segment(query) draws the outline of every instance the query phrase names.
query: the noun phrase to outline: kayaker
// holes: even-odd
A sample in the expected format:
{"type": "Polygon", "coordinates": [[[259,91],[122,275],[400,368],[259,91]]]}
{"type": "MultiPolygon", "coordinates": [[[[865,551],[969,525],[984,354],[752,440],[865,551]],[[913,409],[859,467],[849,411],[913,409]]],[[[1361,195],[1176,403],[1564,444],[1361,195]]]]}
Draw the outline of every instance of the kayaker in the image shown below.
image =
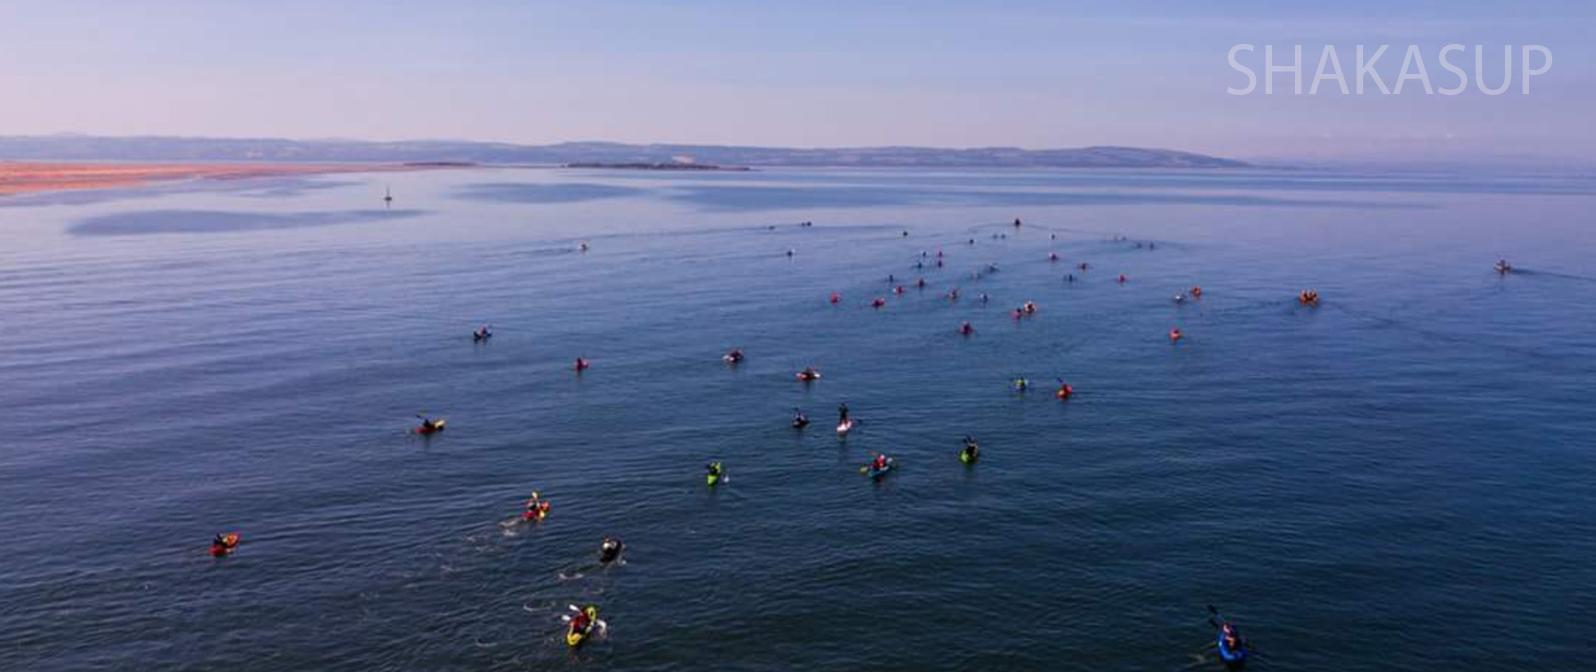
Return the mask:
{"type": "Polygon", "coordinates": [[[800,408],[794,408],[794,416],[791,423],[793,428],[800,429],[808,425],[810,421],[805,413],[800,408]]]}
{"type": "Polygon", "coordinates": [[[971,437],[967,435],[963,440],[963,447],[961,451],[961,455],[966,462],[972,462],[978,459],[980,450],[978,443],[971,437]]]}
{"type": "Polygon", "coordinates": [[[872,470],[879,472],[887,468],[888,461],[887,455],[878,453],[874,459],[871,466],[872,470]]]}
{"type": "Polygon", "coordinates": [[[808,382],[816,380],[820,378],[820,373],[814,367],[810,366],[805,368],[797,374],[798,379],[805,382],[808,382]]]}
{"type": "Polygon", "coordinates": [[[611,537],[606,537],[601,544],[600,555],[600,561],[603,563],[609,563],[618,559],[625,545],[618,539],[611,537]]]}
{"type": "Polygon", "coordinates": [[[571,618],[569,627],[571,632],[576,632],[587,633],[593,626],[597,611],[597,607],[590,605],[581,610],[571,618]]]}
{"type": "Polygon", "coordinates": [[[1020,378],[1015,378],[1011,383],[1013,389],[1018,392],[1022,392],[1027,390],[1029,385],[1028,379],[1022,377],[1020,378]]]}
{"type": "Polygon", "coordinates": [[[989,302],[990,298],[988,294],[984,292],[980,294],[979,299],[982,304],[985,304],[989,302]]]}
{"type": "Polygon", "coordinates": [[[1071,397],[1073,393],[1073,387],[1067,383],[1060,381],[1060,386],[1056,392],[1056,397],[1061,400],[1065,400],[1071,397]]]}
{"type": "Polygon", "coordinates": [[[576,371],[581,372],[591,367],[589,361],[582,357],[578,357],[575,361],[574,367],[576,371]]]}
{"type": "Polygon", "coordinates": [[[1072,274],[1068,274],[1066,277],[1066,281],[1070,283],[1074,283],[1076,280],[1075,276],[1072,274]]]}
{"type": "Polygon", "coordinates": [[[973,327],[970,322],[966,321],[961,324],[959,329],[959,333],[963,335],[971,335],[974,331],[973,327]]]}
{"type": "Polygon", "coordinates": [[[541,499],[539,491],[533,491],[525,505],[525,513],[524,517],[526,520],[539,519],[545,516],[551,507],[550,503],[541,499]]]}
{"type": "Polygon", "coordinates": [[[210,554],[214,557],[219,557],[230,554],[236,546],[236,538],[229,538],[225,533],[217,533],[213,539],[210,549],[210,554]]]}
{"type": "Polygon", "coordinates": [[[729,364],[736,364],[742,362],[744,358],[744,352],[736,347],[723,356],[724,361],[729,364]]]}
{"type": "Polygon", "coordinates": [[[483,325],[473,332],[474,339],[479,341],[488,339],[492,335],[487,325],[483,325]]]}
{"type": "Polygon", "coordinates": [[[724,469],[721,462],[712,462],[706,465],[706,474],[717,478],[718,479],[724,475],[724,469]]]}

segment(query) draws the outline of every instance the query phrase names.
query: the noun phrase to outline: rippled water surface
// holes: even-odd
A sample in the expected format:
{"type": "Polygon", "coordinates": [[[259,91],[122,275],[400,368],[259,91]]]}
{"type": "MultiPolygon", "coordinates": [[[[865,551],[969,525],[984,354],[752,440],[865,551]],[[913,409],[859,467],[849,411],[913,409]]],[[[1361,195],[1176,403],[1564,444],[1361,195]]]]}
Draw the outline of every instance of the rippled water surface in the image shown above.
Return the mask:
{"type": "Polygon", "coordinates": [[[197,185],[0,200],[0,407],[11,420],[0,450],[0,669],[622,669],[1214,669],[1205,605],[1220,605],[1264,652],[1253,668],[1292,670],[1579,669],[1591,665],[1596,583],[1596,310],[1596,178],[1232,172],[768,171],[730,174],[484,169],[197,185]],[[558,637],[568,603],[599,603],[611,634],[573,654],[558,637]],[[506,525],[533,488],[554,502],[539,526],[506,525]],[[896,455],[902,469],[876,484],[858,473],[875,450],[896,455]],[[591,567],[605,534],[628,542],[625,566],[591,567]],[[212,561],[205,544],[220,529],[244,534],[234,557],[212,561]],[[418,411],[448,418],[448,430],[427,440],[408,433],[418,411]],[[828,428],[842,400],[862,422],[844,442],[828,428]],[[983,460],[967,469],[955,457],[963,434],[983,441],[983,460]],[[701,465],[725,461],[731,481],[708,491],[701,465]],[[818,420],[801,434],[786,423],[798,405],[818,420]],[[1312,287],[1324,298],[1317,310],[1295,305],[1295,292],[1312,287]],[[825,376],[806,388],[792,374],[809,364],[825,376]],[[1008,310],[1029,299],[1041,310],[1018,322],[1008,310]],[[1060,377],[1077,391],[1065,404],[1050,394],[1060,377]],[[749,358],[733,369],[718,358],[734,346],[749,358]],[[1490,265],[1504,256],[1520,270],[1499,278],[1490,265]],[[1196,284],[1204,296],[1177,306],[1172,297],[1196,284]],[[484,322],[498,333],[484,345],[469,337],[484,322]],[[1026,395],[1007,389],[1014,375],[1036,382],[1026,395]]]}

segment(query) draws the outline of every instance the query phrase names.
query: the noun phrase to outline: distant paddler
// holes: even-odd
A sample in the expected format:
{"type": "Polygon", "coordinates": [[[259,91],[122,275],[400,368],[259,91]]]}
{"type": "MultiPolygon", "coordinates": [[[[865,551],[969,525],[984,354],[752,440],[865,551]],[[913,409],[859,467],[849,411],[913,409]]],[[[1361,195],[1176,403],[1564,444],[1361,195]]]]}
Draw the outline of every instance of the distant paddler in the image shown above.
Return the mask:
{"type": "Polygon", "coordinates": [[[231,555],[236,548],[241,538],[239,534],[235,532],[229,532],[225,533],[217,533],[214,537],[209,549],[209,552],[212,557],[219,558],[231,555]]]}
{"type": "Polygon", "coordinates": [[[607,564],[615,561],[619,559],[624,548],[624,543],[617,538],[611,537],[605,537],[602,542],[599,557],[600,562],[607,564]]]}
{"type": "Polygon", "coordinates": [[[970,436],[966,435],[963,439],[963,445],[960,451],[959,455],[960,461],[967,465],[973,464],[979,459],[980,453],[980,448],[978,443],[970,436]]]}
{"type": "Polygon", "coordinates": [[[579,647],[596,632],[601,632],[607,628],[607,624],[598,619],[598,609],[595,604],[581,608],[571,605],[571,610],[576,614],[562,617],[567,621],[565,640],[568,646],[572,648],[579,647]]]}
{"type": "Polygon", "coordinates": [[[541,498],[540,493],[534,490],[525,504],[521,519],[526,522],[542,521],[548,514],[551,508],[551,503],[541,498]]]}
{"type": "Polygon", "coordinates": [[[417,413],[417,418],[421,421],[414,431],[419,435],[429,435],[443,430],[447,422],[443,419],[434,419],[417,413]]]}

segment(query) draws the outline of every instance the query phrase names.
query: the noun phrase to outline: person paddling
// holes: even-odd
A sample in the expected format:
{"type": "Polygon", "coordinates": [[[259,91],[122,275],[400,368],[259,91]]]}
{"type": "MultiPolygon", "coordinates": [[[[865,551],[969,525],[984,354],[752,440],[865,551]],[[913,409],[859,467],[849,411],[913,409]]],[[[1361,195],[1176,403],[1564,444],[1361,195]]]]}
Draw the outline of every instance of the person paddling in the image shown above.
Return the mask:
{"type": "Polygon", "coordinates": [[[600,555],[600,562],[605,563],[609,563],[613,562],[619,558],[625,545],[619,539],[611,537],[606,537],[601,544],[600,555]]]}

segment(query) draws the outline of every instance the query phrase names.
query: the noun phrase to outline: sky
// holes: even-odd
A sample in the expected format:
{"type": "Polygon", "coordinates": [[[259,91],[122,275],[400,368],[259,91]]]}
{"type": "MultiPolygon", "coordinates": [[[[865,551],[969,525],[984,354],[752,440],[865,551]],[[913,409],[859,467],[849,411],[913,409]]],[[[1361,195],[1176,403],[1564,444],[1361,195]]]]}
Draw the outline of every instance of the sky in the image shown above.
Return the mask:
{"type": "Polygon", "coordinates": [[[312,2],[0,0],[0,135],[89,134],[372,139],[465,139],[537,144],[584,140],[824,147],[876,145],[1070,147],[1107,144],[1172,148],[1251,159],[1428,159],[1514,157],[1596,159],[1595,1],[1512,2],[1475,1],[1177,2],[702,1],[312,2]],[[1503,46],[1514,48],[1512,89],[1500,96],[1484,95],[1473,85],[1457,96],[1424,95],[1415,80],[1399,95],[1344,95],[1328,80],[1317,95],[1293,95],[1290,73],[1275,74],[1276,94],[1229,95],[1247,79],[1226,61],[1234,44],[1254,44],[1237,61],[1262,75],[1264,44],[1289,64],[1292,46],[1302,44],[1305,85],[1312,80],[1326,44],[1352,84],[1355,46],[1392,45],[1374,69],[1390,86],[1412,44],[1437,89],[1456,83],[1437,61],[1442,44],[1468,45],[1450,60],[1475,77],[1473,44],[1485,44],[1484,77],[1492,87],[1503,80],[1503,46]],[[1542,44],[1554,60],[1523,95],[1520,47],[1542,44]]]}

